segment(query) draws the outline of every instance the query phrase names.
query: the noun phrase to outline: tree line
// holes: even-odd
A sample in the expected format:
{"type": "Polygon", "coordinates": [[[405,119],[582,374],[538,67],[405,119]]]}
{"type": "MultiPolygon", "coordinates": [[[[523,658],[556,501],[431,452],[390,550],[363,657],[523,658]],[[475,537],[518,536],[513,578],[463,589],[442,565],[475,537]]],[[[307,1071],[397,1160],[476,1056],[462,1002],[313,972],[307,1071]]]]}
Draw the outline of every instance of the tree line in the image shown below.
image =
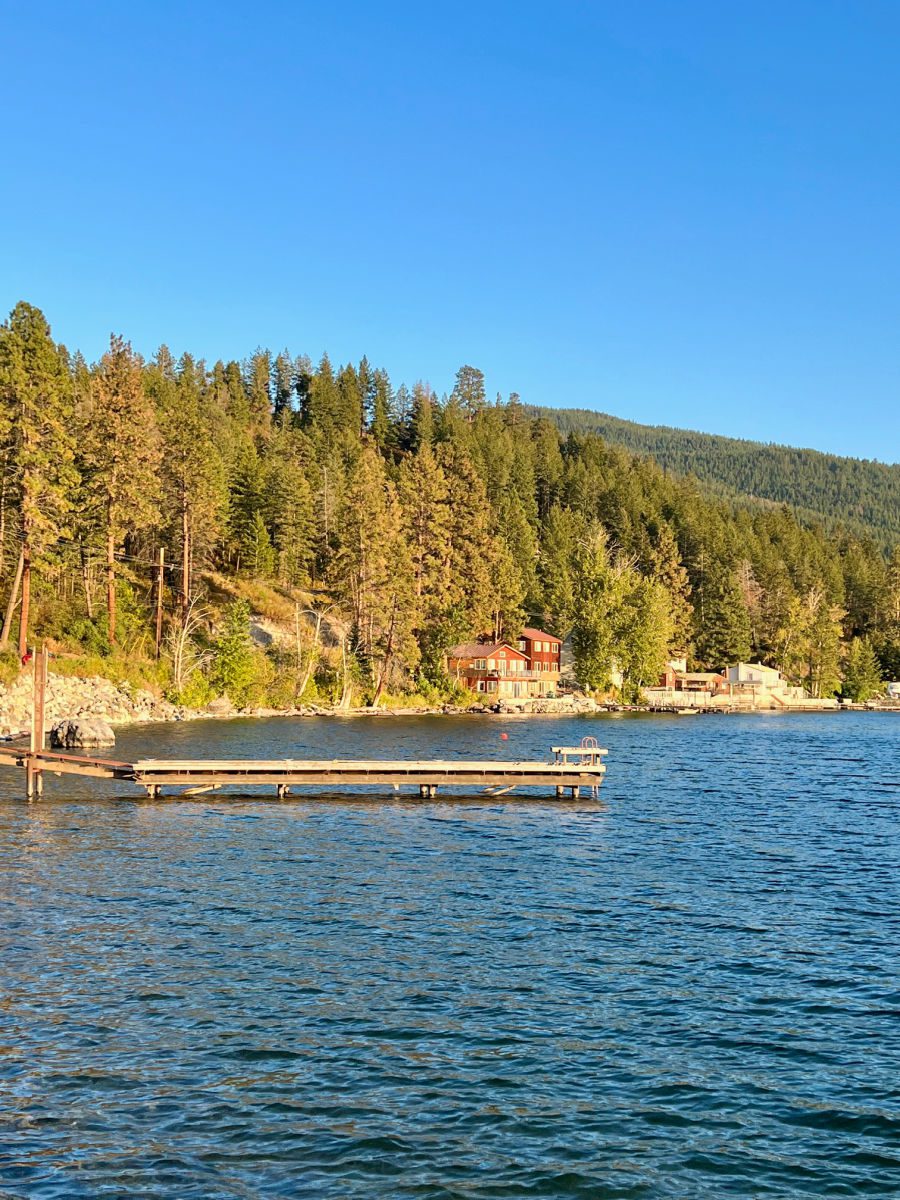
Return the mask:
{"type": "MultiPolygon", "coordinates": [[[[259,350],[242,361],[208,363],[162,347],[146,362],[119,336],[93,365],[56,343],[40,310],[20,302],[0,330],[0,586],[6,602],[0,650],[15,639],[21,652],[34,635],[100,648],[107,657],[134,650],[132,631],[152,628],[158,546],[169,552],[165,617],[172,679],[181,684],[180,662],[202,663],[211,637],[218,637],[218,686],[238,692],[246,611],[226,613],[216,633],[197,619],[197,602],[213,577],[257,582],[304,606],[304,638],[327,610],[341,619],[342,695],[354,690],[376,705],[386,690],[448,689],[443,663],[447,647],[480,632],[514,638],[526,620],[570,640],[581,686],[602,692],[621,676],[627,697],[654,683],[669,655],[684,654],[697,666],[716,668],[751,656],[778,666],[818,696],[843,688],[859,697],[900,672],[900,553],[866,535],[802,520],[786,505],[753,508],[711,493],[696,479],[678,477],[592,433],[561,433],[546,417],[530,415],[517,397],[488,399],[480,370],[460,367],[451,393],[439,396],[424,382],[398,386],[365,358],[354,364],[259,350]]],[[[296,688],[316,687],[316,678],[297,650],[296,688]]]]}

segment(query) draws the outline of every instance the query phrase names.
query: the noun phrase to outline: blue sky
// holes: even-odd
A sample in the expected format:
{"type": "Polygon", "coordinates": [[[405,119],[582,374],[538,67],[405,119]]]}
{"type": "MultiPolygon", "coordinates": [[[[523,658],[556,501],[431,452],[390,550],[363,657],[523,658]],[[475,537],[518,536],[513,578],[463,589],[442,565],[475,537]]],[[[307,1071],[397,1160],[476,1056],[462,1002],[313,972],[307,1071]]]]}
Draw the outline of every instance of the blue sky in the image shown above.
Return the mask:
{"type": "Polygon", "coordinates": [[[647,0],[637,3],[229,3],[10,3],[0,0],[0,93],[4,125],[0,198],[0,304],[5,312],[21,297],[43,307],[59,340],[96,358],[113,330],[149,355],[161,341],[208,358],[245,356],[260,345],[339,360],[367,355],[400,382],[425,378],[443,392],[463,361],[483,368],[490,393],[518,391],[527,402],[588,406],[626,417],[898,461],[900,360],[900,5],[862,0],[733,4],[647,0]]]}

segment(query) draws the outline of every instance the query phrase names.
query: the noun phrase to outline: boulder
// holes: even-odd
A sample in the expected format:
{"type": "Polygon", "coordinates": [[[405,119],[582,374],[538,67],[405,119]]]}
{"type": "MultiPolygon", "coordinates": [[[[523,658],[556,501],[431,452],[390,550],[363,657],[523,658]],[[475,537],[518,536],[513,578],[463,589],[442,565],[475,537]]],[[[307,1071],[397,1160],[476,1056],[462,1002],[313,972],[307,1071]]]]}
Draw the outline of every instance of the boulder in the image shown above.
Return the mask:
{"type": "Polygon", "coordinates": [[[105,720],[94,718],[68,719],[57,722],[50,731],[50,747],[66,749],[112,746],[115,744],[115,736],[112,728],[105,720]]]}
{"type": "Polygon", "coordinates": [[[207,712],[214,715],[226,715],[235,713],[235,707],[229,697],[222,695],[210,701],[207,706],[207,712]]]}

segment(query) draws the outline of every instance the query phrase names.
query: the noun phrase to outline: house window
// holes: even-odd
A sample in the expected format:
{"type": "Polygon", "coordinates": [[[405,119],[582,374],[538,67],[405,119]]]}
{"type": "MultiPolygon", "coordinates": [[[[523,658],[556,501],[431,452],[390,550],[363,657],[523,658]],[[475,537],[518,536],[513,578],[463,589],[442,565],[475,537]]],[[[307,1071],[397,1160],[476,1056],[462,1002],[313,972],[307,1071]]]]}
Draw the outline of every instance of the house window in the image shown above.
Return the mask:
{"type": "Polygon", "coordinates": [[[497,666],[496,660],[492,658],[488,660],[487,665],[489,670],[495,670],[497,666]]]}
{"type": "Polygon", "coordinates": [[[518,643],[519,650],[522,652],[527,652],[527,643],[525,639],[520,639],[518,643]]]}
{"type": "Polygon", "coordinates": [[[482,658],[474,660],[474,665],[476,669],[482,670],[486,669],[486,660],[482,658]]]}
{"type": "Polygon", "coordinates": [[[477,691],[483,693],[485,690],[485,680],[478,680],[477,685],[477,691]]]}

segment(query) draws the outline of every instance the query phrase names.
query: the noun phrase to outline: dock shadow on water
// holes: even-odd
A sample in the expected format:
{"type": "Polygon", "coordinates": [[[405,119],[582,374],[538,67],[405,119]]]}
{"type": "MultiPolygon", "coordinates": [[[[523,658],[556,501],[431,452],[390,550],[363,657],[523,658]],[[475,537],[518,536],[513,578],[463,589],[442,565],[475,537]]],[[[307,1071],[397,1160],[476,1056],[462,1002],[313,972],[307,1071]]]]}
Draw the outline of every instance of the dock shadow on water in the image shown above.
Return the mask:
{"type": "Polygon", "coordinates": [[[897,907],[900,723],[890,714],[664,719],[506,721],[468,718],[208,722],[124,731],[117,757],[546,758],[548,746],[595,734],[611,750],[600,802],[529,796],[420,798],[414,793],[331,791],[318,798],[220,794],[152,800],[91,783],[48,779],[45,801],[27,806],[11,771],[0,777],[0,1195],[15,1197],[553,1197],[892,1196],[900,1179],[900,1016],[897,907]]]}

